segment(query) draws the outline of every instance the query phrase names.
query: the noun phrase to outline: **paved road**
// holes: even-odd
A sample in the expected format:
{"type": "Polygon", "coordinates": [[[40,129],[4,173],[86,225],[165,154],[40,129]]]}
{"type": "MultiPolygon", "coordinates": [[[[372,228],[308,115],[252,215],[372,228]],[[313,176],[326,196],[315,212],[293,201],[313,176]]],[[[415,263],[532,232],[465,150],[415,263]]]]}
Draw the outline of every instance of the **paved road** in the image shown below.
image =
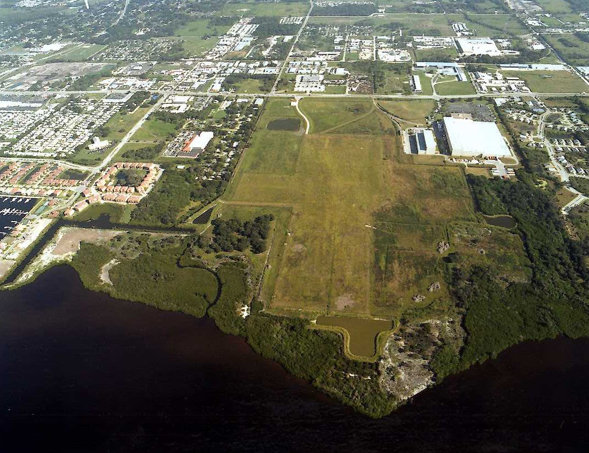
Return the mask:
{"type": "Polygon", "coordinates": [[[121,13],[117,19],[113,24],[113,26],[116,26],[124,17],[126,13],[130,0],[125,0],[125,4],[123,9],[121,13]]]}
{"type": "MultiPolygon", "coordinates": [[[[518,94],[496,93],[460,95],[433,95],[413,94],[409,95],[399,94],[388,95],[376,94],[342,94],[310,93],[303,96],[308,97],[343,98],[349,97],[358,98],[393,99],[430,99],[434,100],[449,99],[503,98],[512,97],[523,97],[518,94]]],[[[0,95],[67,95],[100,94],[127,93],[130,90],[110,90],[66,91],[26,91],[0,90],[0,95]]],[[[280,97],[291,98],[302,95],[294,93],[263,93],[219,92],[214,95],[232,95],[244,97],[280,97]]],[[[588,93],[538,93],[533,92],[525,94],[525,97],[551,98],[576,96],[581,97],[589,97],[588,93]]],[[[168,95],[180,95],[209,96],[211,93],[204,91],[157,90],[149,90],[153,93],[168,95]]]]}
{"type": "Polygon", "coordinates": [[[307,22],[314,7],[313,0],[310,0],[310,7],[299,30],[297,34],[293,40],[293,43],[286,58],[283,63],[271,91],[273,93],[275,93],[276,89],[281,78],[282,74],[287,66],[288,63],[293,50],[295,47],[300,37],[303,30],[305,29],[307,22]]]}

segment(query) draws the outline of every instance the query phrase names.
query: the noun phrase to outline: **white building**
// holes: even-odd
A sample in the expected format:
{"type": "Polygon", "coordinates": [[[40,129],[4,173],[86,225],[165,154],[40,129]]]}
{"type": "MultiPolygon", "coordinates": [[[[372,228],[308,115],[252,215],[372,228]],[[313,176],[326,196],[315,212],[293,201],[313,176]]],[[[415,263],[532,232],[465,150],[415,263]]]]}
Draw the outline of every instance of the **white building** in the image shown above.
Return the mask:
{"type": "Polygon", "coordinates": [[[419,75],[413,75],[412,78],[412,82],[413,90],[418,93],[422,92],[422,87],[419,75]]]}
{"type": "Polygon", "coordinates": [[[187,147],[190,152],[195,152],[199,153],[204,151],[209,142],[213,139],[214,133],[210,131],[204,131],[197,135],[188,143],[187,147]]]}
{"type": "Polygon", "coordinates": [[[94,151],[103,149],[109,146],[109,141],[105,140],[100,140],[100,138],[95,136],[92,141],[92,142],[88,147],[90,151],[94,151]]]}
{"type": "Polygon", "coordinates": [[[475,157],[482,156],[483,158],[496,157],[509,157],[512,155],[505,139],[494,122],[487,122],[475,121],[469,119],[446,117],[443,122],[451,154],[455,156],[475,157]]]}
{"type": "Polygon", "coordinates": [[[455,39],[460,52],[464,55],[480,55],[499,56],[503,54],[498,48],[495,42],[489,38],[465,38],[461,37],[455,39]]]}

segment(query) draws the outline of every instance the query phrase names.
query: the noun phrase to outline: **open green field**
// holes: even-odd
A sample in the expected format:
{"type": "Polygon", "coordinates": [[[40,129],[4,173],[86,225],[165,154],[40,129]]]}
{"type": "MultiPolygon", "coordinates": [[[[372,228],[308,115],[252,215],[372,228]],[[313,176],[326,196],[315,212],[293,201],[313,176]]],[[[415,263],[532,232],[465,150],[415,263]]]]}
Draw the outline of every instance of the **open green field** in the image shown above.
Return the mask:
{"type": "MultiPolygon", "coordinates": [[[[269,101],[256,130],[252,144],[245,154],[221,203],[223,212],[229,207],[291,210],[283,241],[276,241],[279,249],[269,261],[272,278],[264,280],[262,295],[268,309],[281,314],[317,314],[399,316],[405,309],[416,305],[411,299],[417,291],[426,291],[432,283],[442,281],[441,257],[436,250],[437,242],[446,238],[446,224],[456,219],[475,220],[471,198],[460,168],[405,164],[397,158],[398,139],[386,117],[368,99],[340,100],[305,99],[301,104],[302,111],[311,118],[311,135],[283,131],[279,133],[290,143],[286,148],[266,139],[276,133],[265,128],[274,118],[293,118],[297,111],[285,100],[275,99],[269,101]],[[354,133],[355,123],[379,124],[380,132],[354,133]]],[[[423,307],[447,294],[443,286],[420,303],[423,307]]]]}
{"type": "Polygon", "coordinates": [[[526,81],[527,85],[532,92],[547,93],[579,93],[589,91],[589,86],[580,78],[574,74],[568,71],[501,71],[506,77],[518,77],[526,81]]]}
{"type": "Polygon", "coordinates": [[[176,127],[174,124],[151,118],[146,121],[143,124],[135,133],[132,138],[133,141],[146,142],[161,142],[166,140],[172,136],[176,131],[176,127]]]}
{"type": "Polygon", "coordinates": [[[567,1],[563,0],[537,0],[538,5],[542,7],[545,12],[555,14],[555,13],[564,14],[571,13],[572,11],[571,5],[567,1]]]}
{"type": "Polygon", "coordinates": [[[220,13],[222,15],[244,16],[248,17],[255,16],[275,16],[279,17],[286,16],[305,16],[309,9],[309,4],[305,2],[291,2],[269,3],[261,2],[257,3],[244,3],[226,3],[220,13]]]}
{"type": "Polygon", "coordinates": [[[377,102],[386,110],[395,116],[402,119],[415,124],[426,124],[426,117],[432,113],[436,105],[433,100],[425,100],[421,99],[419,100],[381,100],[377,102]]]}
{"type": "Polygon", "coordinates": [[[210,20],[206,19],[197,19],[189,22],[175,31],[175,37],[182,38],[184,49],[189,56],[196,56],[200,55],[214,47],[218,40],[217,38],[225,33],[230,27],[230,25],[212,25],[210,20]]]}
{"type": "Polygon", "coordinates": [[[571,64],[585,66],[589,58],[589,45],[571,33],[570,34],[554,35],[550,34],[542,35],[543,38],[554,48],[556,52],[560,54],[562,58],[571,64]]]}
{"type": "Polygon", "coordinates": [[[452,77],[453,81],[444,81],[436,83],[435,86],[436,93],[439,95],[462,95],[475,94],[476,92],[474,86],[468,81],[462,81],[464,82],[456,81],[454,77],[452,77]]]}
{"type": "MultiPolygon", "coordinates": [[[[88,60],[92,56],[100,52],[106,48],[106,45],[88,44],[83,44],[78,46],[67,52],[58,55],[55,60],[70,62],[82,62],[88,60]]],[[[55,59],[50,59],[49,62],[50,62],[55,59]]]]}
{"type": "Polygon", "coordinates": [[[408,75],[404,73],[399,74],[391,71],[385,71],[385,83],[383,87],[378,86],[377,93],[380,94],[395,94],[399,93],[410,92],[411,88],[410,89],[409,79],[408,75]]]}
{"type": "Polygon", "coordinates": [[[470,29],[476,31],[476,36],[487,37],[504,37],[524,35],[531,32],[514,14],[466,14],[464,21],[470,29]]]}
{"type": "Polygon", "coordinates": [[[105,216],[109,218],[110,222],[115,223],[125,223],[129,222],[131,213],[135,206],[110,203],[101,203],[99,204],[93,204],[76,215],[74,219],[77,221],[87,221],[97,219],[102,216],[105,216]]]}
{"type": "Polygon", "coordinates": [[[116,113],[105,125],[109,131],[108,135],[105,138],[110,141],[120,141],[139,120],[146,114],[149,109],[148,107],[141,107],[132,113],[124,114],[116,113]]]}
{"type": "Polygon", "coordinates": [[[376,33],[385,33],[391,29],[396,30],[400,28],[404,30],[404,34],[415,36],[425,35],[444,36],[454,36],[455,34],[451,26],[452,22],[464,21],[463,14],[424,14],[400,13],[398,14],[385,14],[384,16],[372,17],[357,16],[335,17],[324,17],[312,16],[309,20],[308,24],[343,25],[352,25],[360,23],[363,25],[370,25],[374,27],[376,33]]]}
{"type": "Polygon", "coordinates": [[[378,109],[371,101],[366,99],[352,100],[337,100],[303,99],[300,103],[299,107],[309,120],[311,125],[310,130],[311,134],[319,133],[326,134],[352,134],[356,133],[378,135],[386,131],[390,125],[386,119],[378,113],[378,109]]]}
{"type": "Polygon", "coordinates": [[[435,61],[433,62],[442,61],[452,61],[458,57],[458,53],[455,47],[448,47],[450,48],[434,49],[421,49],[415,50],[415,57],[417,61],[435,61]]]}
{"type": "Polygon", "coordinates": [[[432,78],[428,76],[425,72],[421,71],[420,71],[415,74],[418,74],[421,82],[422,92],[421,94],[426,95],[433,95],[432,78]]]}
{"type": "Polygon", "coordinates": [[[385,26],[391,22],[400,24],[403,29],[407,31],[407,34],[414,36],[426,35],[441,36],[454,36],[455,34],[451,26],[452,21],[463,21],[462,14],[418,14],[402,13],[400,14],[388,14],[383,17],[376,18],[376,26],[385,26]]]}

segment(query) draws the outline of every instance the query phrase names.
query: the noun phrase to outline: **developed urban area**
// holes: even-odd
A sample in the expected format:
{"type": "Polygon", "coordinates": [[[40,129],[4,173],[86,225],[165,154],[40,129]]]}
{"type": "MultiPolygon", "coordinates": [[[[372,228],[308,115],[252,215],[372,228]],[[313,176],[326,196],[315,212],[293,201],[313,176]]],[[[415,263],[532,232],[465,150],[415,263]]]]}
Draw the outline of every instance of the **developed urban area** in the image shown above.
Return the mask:
{"type": "Polygon", "coordinates": [[[6,290],[24,285],[55,264],[68,264],[78,271],[85,287],[121,298],[201,317],[210,315],[224,332],[245,337],[254,349],[344,403],[375,418],[383,416],[428,387],[525,339],[589,335],[589,8],[579,0],[396,1],[214,0],[0,0],[0,278],[6,290]]]}

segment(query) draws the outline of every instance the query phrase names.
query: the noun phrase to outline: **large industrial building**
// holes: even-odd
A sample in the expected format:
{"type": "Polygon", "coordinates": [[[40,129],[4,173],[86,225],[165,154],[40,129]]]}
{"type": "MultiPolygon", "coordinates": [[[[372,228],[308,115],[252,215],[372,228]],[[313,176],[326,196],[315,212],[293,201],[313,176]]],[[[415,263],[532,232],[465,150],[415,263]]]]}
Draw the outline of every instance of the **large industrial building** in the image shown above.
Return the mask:
{"type": "Polygon", "coordinates": [[[196,135],[191,139],[187,142],[180,152],[178,152],[177,157],[197,157],[200,153],[204,151],[209,142],[213,139],[215,133],[208,131],[204,131],[197,135],[196,135]]]}
{"type": "Polygon", "coordinates": [[[509,157],[512,155],[505,139],[494,122],[473,121],[472,119],[447,117],[443,119],[444,128],[450,151],[453,156],[474,157],[481,157],[485,158],[496,157],[509,157]]]}
{"type": "Polygon", "coordinates": [[[455,38],[460,52],[464,55],[481,55],[498,56],[502,54],[493,40],[489,38],[455,38]]]}

